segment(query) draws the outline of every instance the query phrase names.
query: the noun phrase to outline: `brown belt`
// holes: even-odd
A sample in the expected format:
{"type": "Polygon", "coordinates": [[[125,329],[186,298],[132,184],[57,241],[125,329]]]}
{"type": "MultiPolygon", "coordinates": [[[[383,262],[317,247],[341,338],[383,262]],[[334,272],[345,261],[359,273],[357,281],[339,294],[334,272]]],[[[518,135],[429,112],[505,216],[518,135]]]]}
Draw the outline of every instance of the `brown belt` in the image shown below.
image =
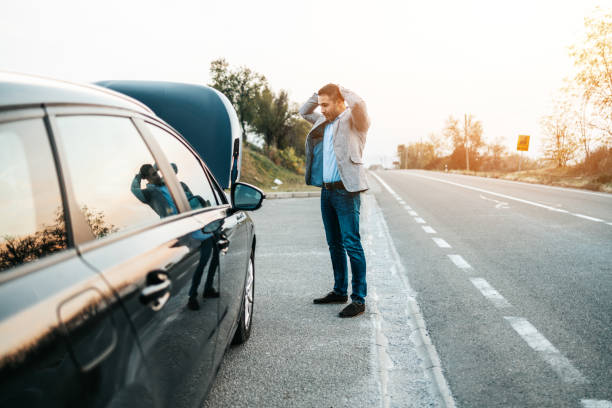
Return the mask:
{"type": "Polygon", "coordinates": [[[343,185],[342,181],[336,181],[338,182],[327,183],[323,182],[323,188],[327,189],[328,190],[341,189],[345,189],[344,185],[343,185]]]}

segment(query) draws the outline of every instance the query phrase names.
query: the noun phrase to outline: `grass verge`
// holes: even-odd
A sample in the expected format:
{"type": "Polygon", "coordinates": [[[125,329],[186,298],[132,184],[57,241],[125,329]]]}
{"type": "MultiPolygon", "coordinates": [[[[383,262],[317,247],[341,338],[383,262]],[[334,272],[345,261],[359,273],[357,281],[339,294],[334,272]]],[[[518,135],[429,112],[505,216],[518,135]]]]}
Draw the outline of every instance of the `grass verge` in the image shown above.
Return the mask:
{"type": "Polygon", "coordinates": [[[279,166],[274,163],[265,155],[248,148],[244,148],[242,156],[242,164],[240,181],[242,181],[256,186],[267,192],[311,191],[319,190],[319,187],[307,186],[305,183],[303,174],[299,174],[279,166]],[[275,179],[282,181],[281,186],[274,183],[275,179]]]}

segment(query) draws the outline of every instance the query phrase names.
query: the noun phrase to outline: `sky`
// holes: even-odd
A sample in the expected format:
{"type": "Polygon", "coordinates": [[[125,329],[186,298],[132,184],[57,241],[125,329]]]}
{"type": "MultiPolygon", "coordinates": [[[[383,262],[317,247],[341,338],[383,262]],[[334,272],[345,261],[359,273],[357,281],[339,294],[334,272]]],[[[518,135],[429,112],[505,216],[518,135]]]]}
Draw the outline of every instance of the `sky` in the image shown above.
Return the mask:
{"type": "Polygon", "coordinates": [[[209,67],[212,60],[223,57],[233,66],[246,66],[266,76],[273,90],[286,89],[292,101],[300,104],[327,82],[338,83],[356,92],[366,101],[372,122],[364,154],[366,163],[391,164],[398,145],[424,140],[432,132],[440,133],[449,114],[461,119],[466,112],[482,122],[486,141],[503,140],[509,150],[515,150],[518,134],[531,134],[530,157],[539,155],[543,136],[539,120],[549,112],[554,96],[574,70],[567,48],[582,38],[584,17],[592,14],[596,6],[612,8],[612,0],[446,1],[439,0],[423,1],[268,1],[264,0],[204,1],[179,0],[171,1],[48,1],[14,0],[4,4],[0,20],[0,70],[23,72],[82,82],[110,79],[164,80],[205,84],[209,82],[209,67]]]}

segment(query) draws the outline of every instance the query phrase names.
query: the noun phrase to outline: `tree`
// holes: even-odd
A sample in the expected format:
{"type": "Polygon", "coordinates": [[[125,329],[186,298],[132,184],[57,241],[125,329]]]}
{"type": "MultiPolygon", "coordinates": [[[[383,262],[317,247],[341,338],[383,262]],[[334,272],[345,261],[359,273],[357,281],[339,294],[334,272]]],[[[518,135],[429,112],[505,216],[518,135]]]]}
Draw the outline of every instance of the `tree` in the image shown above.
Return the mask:
{"type": "Polygon", "coordinates": [[[432,132],[428,136],[428,143],[432,145],[435,158],[439,158],[449,154],[453,151],[452,150],[450,144],[447,138],[442,135],[432,132]]]}
{"type": "Polygon", "coordinates": [[[482,137],[483,131],[481,122],[474,119],[473,115],[469,114],[464,114],[463,127],[461,128],[458,120],[451,116],[447,119],[443,132],[444,136],[453,143],[454,149],[452,156],[455,165],[457,165],[459,149],[465,154],[465,168],[469,171],[469,160],[470,156],[477,157],[477,151],[483,144],[482,137]]]}
{"type": "MultiPolygon", "coordinates": [[[[303,119],[297,114],[290,118],[288,124],[289,128],[287,136],[285,140],[288,146],[292,146],[295,150],[296,154],[303,157],[306,154],[305,149],[305,144],[306,138],[312,126],[309,122],[303,119]]],[[[293,109],[296,111],[298,109],[293,109]]]]}
{"type": "Polygon", "coordinates": [[[211,82],[209,85],[218,90],[226,96],[232,104],[235,109],[242,128],[243,140],[246,140],[247,126],[254,120],[257,107],[256,101],[262,90],[267,87],[267,80],[264,76],[255,72],[248,68],[243,66],[236,69],[230,69],[228,62],[224,58],[220,58],[211,62],[210,69],[211,82]]]}
{"type": "Polygon", "coordinates": [[[288,146],[287,140],[291,129],[292,119],[296,114],[295,110],[290,109],[289,103],[288,94],[285,90],[281,90],[277,95],[266,86],[256,100],[256,114],[252,123],[255,131],[263,136],[267,148],[278,148],[282,149],[288,146]]]}
{"type": "Polygon", "coordinates": [[[581,42],[571,47],[570,54],[578,71],[574,79],[577,85],[583,89],[585,102],[592,105],[594,109],[594,114],[590,121],[589,125],[604,132],[605,136],[604,144],[612,142],[612,11],[605,12],[598,7],[596,13],[591,17],[585,18],[586,36],[581,42]]]}
{"type": "Polygon", "coordinates": [[[568,161],[575,157],[577,146],[575,134],[573,132],[571,120],[567,110],[568,105],[564,103],[558,103],[555,107],[552,114],[545,116],[542,120],[542,125],[544,132],[548,137],[545,141],[544,150],[545,156],[559,167],[565,167],[568,161]]]}

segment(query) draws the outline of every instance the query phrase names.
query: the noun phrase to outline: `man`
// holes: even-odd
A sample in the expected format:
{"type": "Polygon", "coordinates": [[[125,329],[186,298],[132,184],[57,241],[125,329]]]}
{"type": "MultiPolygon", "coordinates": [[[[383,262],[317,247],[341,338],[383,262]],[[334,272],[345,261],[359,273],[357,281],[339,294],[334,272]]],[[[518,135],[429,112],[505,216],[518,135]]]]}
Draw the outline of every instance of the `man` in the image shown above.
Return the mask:
{"type": "MultiPolygon", "coordinates": [[[[178,213],[178,211],[167,187],[157,168],[157,165],[143,164],[140,169],[132,181],[131,188],[132,193],[142,202],[149,205],[161,218],[178,213]],[[148,182],[145,189],[141,189],[141,183],[144,178],[148,182]]],[[[190,189],[184,182],[180,181],[182,187],[192,209],[201,208],[210,206],[210,202],[199,196],[194,196],[190,189]]],[[[178,166],[174,163],[170,163],[175,173],[178,173],[178,166]]]]}
{"type": "Polygon", "coordinates": [[[177,209],[169,191],[157,169],[152,164],[143,164],[140,169],[132,181],[131,188],[131,192],[142,202],[149,205],[161,218],[178,213],[177,209]],[[144,178],[148,182],[145,189],[141,189],[141,182],[144,178]]]}
{"type": "Polygon", "coordinates": [[[339,313],[339,317],[353,317],[364,313],[367,292],[366,279],[366,262],[359,231],[360,193],[368,189],[362,158],[362,154],[370,124],[365,103],[360,97],[345,88],[332,84],[327,84],[316,93],[299,109],[301,116],[314,125],[306,138],[306,167],[305,176],[306,184],[322,187],[321,196],[321,211],[334,274],[334,288],[325,296],[314,300],[315,304],[347,303],[348,276],[347,253],[350,260],[352,279],[351,303],[339,313]],[[321,113],[314,112],[318,105],[321,109],[321,113]]]}

